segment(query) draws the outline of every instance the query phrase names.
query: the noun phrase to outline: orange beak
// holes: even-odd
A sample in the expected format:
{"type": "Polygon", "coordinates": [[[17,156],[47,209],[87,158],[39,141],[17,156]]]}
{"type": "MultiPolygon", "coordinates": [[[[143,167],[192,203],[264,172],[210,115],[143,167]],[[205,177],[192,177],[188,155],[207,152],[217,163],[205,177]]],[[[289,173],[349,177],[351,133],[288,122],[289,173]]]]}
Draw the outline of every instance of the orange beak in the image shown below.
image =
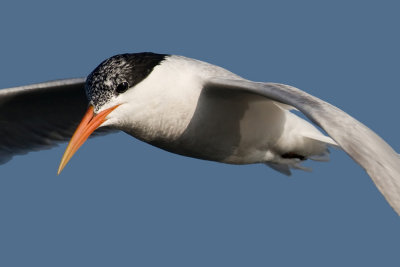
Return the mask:
{"type": "Polygon", "coordinates": [[[103,111],[98,114],[94,114],[94,109],[92,105],[90,105],[87,111],[72,137],[65,151],[60,163],[57,174],[60,174],[63,169],[75,153],[82,145],[93,132],[106,120],[106,116],[119,106],[119,105],[109,108],[103,111]]]}

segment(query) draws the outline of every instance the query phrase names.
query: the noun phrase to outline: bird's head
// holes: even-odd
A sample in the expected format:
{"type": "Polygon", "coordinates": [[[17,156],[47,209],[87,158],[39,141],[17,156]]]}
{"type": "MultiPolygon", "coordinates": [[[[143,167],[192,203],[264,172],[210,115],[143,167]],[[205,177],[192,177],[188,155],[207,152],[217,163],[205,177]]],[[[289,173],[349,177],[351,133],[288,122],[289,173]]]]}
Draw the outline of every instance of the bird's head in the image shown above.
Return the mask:
{"type": "Polygon", "coordinates": [[[145,53],[127,54],[116,55],[103,61],[87,78],[85,86],[86,95],[89,101],[89,105],[86,113],[71,139],[61,161],[58,171],[58,175],[79,148],[96,129],[103,126],[113,126],[113,121],[117,120],[117,110],[127,102],[127,96],[130,90],[133,90],[135,86],[145,79],[158,64],[164,59],[166,55],[146,52],[145,53]]]}

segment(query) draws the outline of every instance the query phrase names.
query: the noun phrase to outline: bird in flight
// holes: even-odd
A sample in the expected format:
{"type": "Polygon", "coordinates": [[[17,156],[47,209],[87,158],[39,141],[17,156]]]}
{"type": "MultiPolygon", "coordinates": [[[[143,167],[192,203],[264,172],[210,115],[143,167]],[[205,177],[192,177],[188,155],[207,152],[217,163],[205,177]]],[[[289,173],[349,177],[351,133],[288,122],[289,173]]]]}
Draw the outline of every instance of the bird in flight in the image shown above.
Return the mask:
{"type": "Polygon", "coordinates": [[[308,169],[300,164],[307,159],[325,161],[329,159],[328,147],[333,146],[342,149],[366,171],[394,210],[400,215],[400,156],[382,139],[370,129],[346,113],[332,105],[299,89],[285,84],[258,82],[247,80],[223,68],[204,62],[181,56],[145,52],[117,55],[107,59],[94,69],[87,78],[67,79],[0,90],[0,163],[5,163],[15,155],[51,147],[60,142],[70,140],[59,167],[59,174],[73,155],[86,140],[90,136],[121,130],[136,138],[165,150],[185,156],[232,164],[244,164],[263,163],[280,172],[290,176],[291,169],[308,169]],[[324,135],[312,124],[290,111],[298,110],[314,123],[323,129],[329,136],[324,135]]]}

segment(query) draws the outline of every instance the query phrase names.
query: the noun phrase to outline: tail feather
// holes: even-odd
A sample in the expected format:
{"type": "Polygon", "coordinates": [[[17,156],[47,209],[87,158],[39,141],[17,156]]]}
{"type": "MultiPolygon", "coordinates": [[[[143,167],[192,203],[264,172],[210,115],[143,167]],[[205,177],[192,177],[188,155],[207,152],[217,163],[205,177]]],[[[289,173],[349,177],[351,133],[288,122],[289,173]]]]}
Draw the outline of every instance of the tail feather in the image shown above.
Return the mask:
{"type": "Polygon", "coordinates": [[[313,155],[308,157],[308,159],[316,161],[327,162],[330,160],[330,154],[328,149],[326,152],[326,153],[319,155],[313,155]]]}
{"type": "Polygon", "coordinates": [[[267,162],[266,165],[279,172],[288,176],[292,175],[291,174],[291,169],[297,169],[309,172],[313,169],[301,165],[302,162],[308,159],[316,161],[326,162],[330,160],[330,152],[327,147],[330,146],[339,147],[335,141],[328,137],[321,134],[319,135],[315,135],[303,136],[308,139],[313,143],[318,143],[321,145],[325,145],[325,148],[320,154],[304,155],[304,159],[296,158],[297,157],[289,158],[286,156],[277,158],[272,162],[267,162]]]}
{"type": "Polygon", "coordinates": [[[307,132],[308,133],[303,133],[303,136],[307,138],[327,144],[336,148],[340,148],[340,147],[333,139],[329,137],[324,135],[321,133],[317,135],[313,133],[307,132]]]}
{"type": "Polygon", "coordinates": [[[298,160],[291,160],[291,162],[287,161],[286,163],[266,162],[265,164],[271,168],[285,175],[290,176],[291,176],[291,169],[296,169],[305,171],[310,172],[312,171],[312,168],[303,166],[301,164],[302,161],[298,160]]]}
{"type": "Polygon", "coordinates": [[[298,169],[306,171],[311,171],[311,168],[304,167],[301,164],[304,160],[309,159],[317,161],[329,161],[330,154],[328,148],[330,146],[337,148],[341,148],[333,139],[319,131],[316,127],[305,120],[288,111],[287,113],[285,126],[283,134],[277,143],[278,150],[280,153],[276,157],[266,164],[272,168],[286,175],[291,175],[291,169],[298,169]]]}
{"type": "Polygon", "coordinates": [[[271,168],[285,175],[290,176],[291,174],[291,172],[289,166],[290,165],[277,163],[271,162],[266,162],[265,164],[271,168]]]}

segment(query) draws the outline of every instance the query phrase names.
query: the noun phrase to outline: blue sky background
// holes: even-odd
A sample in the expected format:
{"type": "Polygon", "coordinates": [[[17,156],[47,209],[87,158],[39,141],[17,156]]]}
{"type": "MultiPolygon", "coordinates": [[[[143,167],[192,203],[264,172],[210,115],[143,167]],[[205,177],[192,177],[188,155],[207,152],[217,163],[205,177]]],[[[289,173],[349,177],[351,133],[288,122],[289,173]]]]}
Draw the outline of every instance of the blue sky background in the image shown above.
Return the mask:
{"type": "MultiPolygon", "coordinates": [[[[400,243],[400,219],[386,202],[365,172],[341,151],[332,151],[331,163],[306,163],[315,170],[311,173],[296,171],[290,179],[262,165],[232,166],[177,156],[140,142],[122,133],[90,140],[80,149],[60,176],[55,174],[66,143],[54,149],[16,157],[0,169],[0,266],[398,266],[400,243]]],[[[400,152],[399,100],[400,36],[399,4],[394,1],[262,1],[235,3],[231,1],[140,1],[113,1],[109,3],[73,1],[3,1],[0,10],[0,88],[64,78],[85,76],[104,59],[118,53],[149,51],[184,55],[217,64],[251,80],[280,82],[296,86],[341,108],[369,126],[400,152]]]]}

